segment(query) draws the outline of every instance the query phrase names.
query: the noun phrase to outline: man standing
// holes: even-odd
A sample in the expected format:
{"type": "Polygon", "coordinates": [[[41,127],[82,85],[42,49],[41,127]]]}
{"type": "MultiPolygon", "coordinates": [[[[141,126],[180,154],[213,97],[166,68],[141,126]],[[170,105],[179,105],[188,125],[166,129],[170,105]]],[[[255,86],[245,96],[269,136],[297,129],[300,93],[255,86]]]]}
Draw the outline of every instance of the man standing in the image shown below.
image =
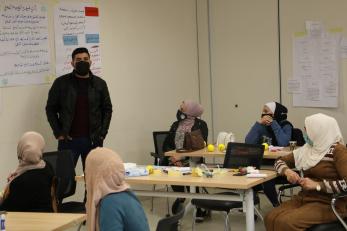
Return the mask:
{"type": "Polygon", "coordinates": [[[46,108],[46,112],[48,120],[55,136],[58,141],[58,150],[72,150],[74,161],[76,167],[79,156],[81,155],[83,169],[84,171],[86,158],[91,149],[103,146],[103,141],[108,131],[112,114],[112,105],[106,82],[99,77],[94,75],[90,70],[91,63],[89,51],[85,48],[81,47],[74,50],[72,54],[72,60],[71,64],[74,69],[71,73],[61,76],[55,80],[49,92],[46,108]]]}

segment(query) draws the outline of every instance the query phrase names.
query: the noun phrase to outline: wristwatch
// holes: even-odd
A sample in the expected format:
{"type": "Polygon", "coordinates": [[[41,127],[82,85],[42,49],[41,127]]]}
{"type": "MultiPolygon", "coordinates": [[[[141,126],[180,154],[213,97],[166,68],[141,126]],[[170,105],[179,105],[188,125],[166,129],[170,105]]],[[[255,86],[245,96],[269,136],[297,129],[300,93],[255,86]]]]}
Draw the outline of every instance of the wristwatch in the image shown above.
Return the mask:
{"type": "Polygon", "coordinates": [[[316,191],[319,191],[317,192],[321,191],[321,187],[320,184],[317,184],[316,187],[316,191]]]}

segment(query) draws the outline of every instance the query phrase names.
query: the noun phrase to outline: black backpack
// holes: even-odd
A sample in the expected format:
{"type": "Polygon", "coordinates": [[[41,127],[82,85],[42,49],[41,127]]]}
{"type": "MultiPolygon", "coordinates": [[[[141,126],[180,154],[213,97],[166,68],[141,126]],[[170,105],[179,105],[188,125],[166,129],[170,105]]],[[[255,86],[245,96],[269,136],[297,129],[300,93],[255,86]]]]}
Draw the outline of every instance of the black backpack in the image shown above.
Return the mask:
{"type": "Polygon", "coordinates": [[[303,131],[302,133],[301,129],[297,128],[292,128],[292,132],[291,139],[292,141],[296,141],[297,142],[297,146],[303,146],[305,143],[305,141],[303,137],[303,131]]]}

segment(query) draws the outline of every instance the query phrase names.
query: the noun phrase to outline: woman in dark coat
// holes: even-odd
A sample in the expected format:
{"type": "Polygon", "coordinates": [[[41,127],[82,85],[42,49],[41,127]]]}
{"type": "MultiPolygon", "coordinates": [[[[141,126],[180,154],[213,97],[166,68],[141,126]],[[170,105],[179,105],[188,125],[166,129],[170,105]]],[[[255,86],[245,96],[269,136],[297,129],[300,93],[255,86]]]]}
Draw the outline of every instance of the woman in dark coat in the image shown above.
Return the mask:
{"type": "Polygon", "coordinates": [[[39,133],[33,132],[26,132],[19,141],[17,148],[17,153],[19,164],[15,171],[9,175],[8,182],[5,187],[4,193],[0,197],[0,210],[13,211],[40,212],[53,212],[52,196],[52,187],[53,171],[51,167],[42,159],[42,155],[45,144],[44,138],[39,133]]]}
{"type": "MultiPolygon", "coordinates": [[[[184,138],[186,133],[191,131],[200,130],[204,140],[207,144],[208,132],[208,128],[206,122],[200,119],[203,112],[203,108],[198,102],[191,100],[184,100],[181,104],[177,112],[176,116],[177,120],[171,125],[170,132],[168,136],[165,140],[163,146],[163,151],[166,152],[172,150],[178,149],[182,149],[184,145],[184,138]]],[[[171,157],[169,158],[165,158],[162,165],[167,165],[171,166],[184,167],[189,166],[189,157],[171,157]]],[[[172,210],[174,214],[179,204],[184,202],[184,198],[179,198],[173,203],[172,210]]],[[[184,186],[172,186],[173,190],[177,192],[184,192],[185,188],[184,186]]],[[[198,221],[203,219],[203,212],[198,208],[197,215],[197,219],[198,221]]],[[[198,158],[197,162],[201,162],[203,158],[198,158]]]]}

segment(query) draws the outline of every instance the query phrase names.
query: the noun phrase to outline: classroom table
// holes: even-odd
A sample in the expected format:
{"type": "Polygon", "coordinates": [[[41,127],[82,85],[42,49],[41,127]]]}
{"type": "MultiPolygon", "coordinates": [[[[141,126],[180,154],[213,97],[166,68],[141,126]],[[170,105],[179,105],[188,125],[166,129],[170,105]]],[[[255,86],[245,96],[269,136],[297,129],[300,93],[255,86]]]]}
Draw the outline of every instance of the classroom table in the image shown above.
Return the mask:
{"type": "MultiPolygon", "coordinates": [[[[263,170],[259,171],[268,175],[262,178],[248,178],[245,176],[233,176],[233,173],[229,169],[223,174],[218,174],[212,178],[200,177],[195,177],[190,175],[176,176],[168,176],[168,174],[163,173],[137,177],[126,177],[125,181],[131,185],[174,185],[191,186],[202,187],[219,188],[232,189],[241,195],[202,194],[197,193],[179,192],[155,191],[134,189],[134,191],[137,195],[144,196],[167,197],[180,198],[224,200],[237,201],[242,201],[245,213],[246,213],[246,231],[255,231],[254,214],[253,187],[269,180],[274,179],[277,175],[275,171],[267,170],[263,170]]],[[[75,178],[79,182],[84,180],[83,176],[79,176],[75,178]]]]}
{"type": "MultiPolygon", "coordinates": [[[[164,153],[165,156],[171,156],[198,157],[205,157],[203,158],[210,157],[220,157],[224,158],[225,154],[225,150],[224,152],[222,152],[216,149],[212,152],[207,151],[207,148],[206,148],[195,151],[182,153],[177,153],[176,150],[169,151],[164,153]]],[[[286,147],[279,151],[264,151],[264,155],[263,158],[266,159],[277,159],[277,158],[291,153],[291,150],[290,152],[289,147],[286,147]]]]}
{"type": "Polygon", "coordinates": [[[82,222],[86,220],[86,214],[61,213],[50,213],[28,212],[7,212],[6,215],[5,226],[6,230],[11,231],[33,231],[31,230],[40,231],[63,230],[76,226],[80,225],[82,222]]]}

